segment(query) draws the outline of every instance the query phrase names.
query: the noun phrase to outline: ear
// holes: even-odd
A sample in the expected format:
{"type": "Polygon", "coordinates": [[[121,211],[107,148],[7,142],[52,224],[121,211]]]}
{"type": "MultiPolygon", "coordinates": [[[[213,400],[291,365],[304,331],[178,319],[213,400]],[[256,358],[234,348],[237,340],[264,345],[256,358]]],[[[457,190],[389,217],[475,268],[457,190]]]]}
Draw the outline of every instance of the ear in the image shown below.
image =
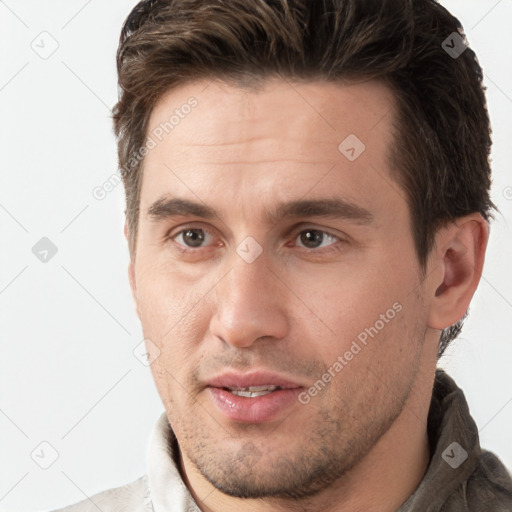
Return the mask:
{"type": "MultiPolygon", "coordinates": [[[[137,294],[136,283],[134,262],[131,258],[128,268],[128,276],[133,298],[135,302],[138,316],[140,317],[138,307],[137,294]]],[[[125,221],[124,228],[124,234],[127,241],[129,244],[129,232],[128,223],[129,222],[125,221]]]]}
{"type": "Polygon", "coordinates": [[[428,326],[434,329],[441,330],[459,321],[465,314],[479,282],[482,273],[489,232],[489,225],[479,212],[460,218],[438,232],[435,243],[431,260],[431,268],[436,280],[431,288],[429,317],[428,326]]]}

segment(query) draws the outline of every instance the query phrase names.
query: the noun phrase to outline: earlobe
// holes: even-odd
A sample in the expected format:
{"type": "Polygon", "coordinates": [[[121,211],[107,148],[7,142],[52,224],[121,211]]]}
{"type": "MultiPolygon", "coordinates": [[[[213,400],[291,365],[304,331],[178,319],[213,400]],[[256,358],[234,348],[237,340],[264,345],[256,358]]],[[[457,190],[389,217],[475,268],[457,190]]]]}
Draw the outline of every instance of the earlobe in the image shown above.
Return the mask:
{"type": "Polygon", "coordinates": [[[134,299],[136,300],[136,287],[135,270],[133,262],[130,262],[129,266],[128,267],[128,274],[130,285],[134,299]]]}
{"type": "Polygon", "coordinates": [[[138,306],[137,290],[136,283],[135,268],[133,262],[130,262],[129,266],[128,267],[128,275],[133,298],[135,303],[137,315],[140,317],[139,304],[138,306]]]}
{"type": "Polygon", "coordinates": [[[128,222],[126,219],[124,226],[124,235],[127,241],[129,241],[129,233],[128,222]]]}
{"type": "MultiPolygon", "coordinates": [[[[130,261],[128,268],[128,276],[133,298],[136,306],[137,315],[140,317],[138,306],[137,295],[136,279],[135,272],[135,267],[133,261],[130,261]]],[[[127,220],[124,226],[124,235],[129,244],[129,230],[127,220]]]]}
{"type": "Polygon", "coordinates": [[[453,223],[440,230],[436,237],[435,253],[433,263],[442,269],[440,281],[434,284],[429,313],[429,327],[440,330],[452,325],[461,319],[467,311],[471,300],[478,285],[482,273],[489,232],[489,227],[487,222],[478,212],[458,219],[453,223]]]}

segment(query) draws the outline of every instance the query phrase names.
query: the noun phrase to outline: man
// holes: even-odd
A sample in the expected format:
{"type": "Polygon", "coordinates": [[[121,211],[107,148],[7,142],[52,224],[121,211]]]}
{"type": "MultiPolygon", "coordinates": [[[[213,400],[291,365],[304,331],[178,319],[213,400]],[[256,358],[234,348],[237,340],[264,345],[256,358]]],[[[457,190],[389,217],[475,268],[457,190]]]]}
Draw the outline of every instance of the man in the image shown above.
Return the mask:
{"type": "Polygon", "coordinates": [[[127,200],[125,232],[131,253],[129,277],[156,385],[165,408],[150,440],[147,475],[126,486],[104,492],[65,510],[70,511],[302,511],[435,512],[512,510],[512,480],[496,456],[479,448],[478,431],[461,391],[449,376],[436,369],[438,358],[457,335],[482,272],[492,210],[489,161],[490,133],[480,68],[473,52],[466,45],[459,22],[433,0],[393,0],[377,2],[358,0],[152,0],[139,3],[124,24],[118,54],[120,98],[113,115],[127,200]]]}

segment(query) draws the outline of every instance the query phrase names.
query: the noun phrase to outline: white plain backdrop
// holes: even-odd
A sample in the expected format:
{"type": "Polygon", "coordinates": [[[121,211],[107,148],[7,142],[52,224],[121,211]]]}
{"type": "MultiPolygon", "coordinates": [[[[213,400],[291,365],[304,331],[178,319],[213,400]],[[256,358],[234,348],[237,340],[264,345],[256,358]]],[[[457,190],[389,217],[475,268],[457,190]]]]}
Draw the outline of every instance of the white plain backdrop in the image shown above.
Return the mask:
{"type": "MultiPolygon", "coordinates": [[[[132,0],[0,0],[0,268],[1,365],[0,370],[0,509],[11,512],[49,510],[79,501],[97,492],[133,481],[145,472],[145,457],[149,433],[163,409],[149,370],[132,353],[143,337],[132,300],[127,277],[128,251],[122,232],[124,203],[122,184],[116,187],[100,201],[92,193],[116,172],[116,150],[109,111],[117,100],[115,53],[122,22],[136,2],[132,0]],[[33,254],[32,247],[45,236],[57,247],[57,253],[44,264],[33,254]]],[[[512,30],[512,0],[443,0],[443,4],[462,21],[471,47],[476,51],[485,73],[490,114],[494,132],[492,197],[501,211],[493,225],[484,273],[462,334],[441,362],[465,392],[480,433],[482,446],[497,453],[508,468],[512,468],[512,342],[512,275],[510,271],[512,202],[512,30]]]]}

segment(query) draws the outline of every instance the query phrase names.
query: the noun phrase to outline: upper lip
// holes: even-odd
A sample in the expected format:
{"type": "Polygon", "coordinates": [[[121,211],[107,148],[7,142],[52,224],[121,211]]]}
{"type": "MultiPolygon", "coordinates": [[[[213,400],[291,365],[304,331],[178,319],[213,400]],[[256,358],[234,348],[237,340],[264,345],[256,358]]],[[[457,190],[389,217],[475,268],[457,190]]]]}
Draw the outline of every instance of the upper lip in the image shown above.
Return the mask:
{"type": "Polygon", "coordinates": [[[276,373],[270,372],[257,372],[247,373],[227,372],[207,380],[207,386],[221,388],[246,388],[254,386],[278,386],[285,389],[290,389],[304,387],[299,384],[276,373]]]}

